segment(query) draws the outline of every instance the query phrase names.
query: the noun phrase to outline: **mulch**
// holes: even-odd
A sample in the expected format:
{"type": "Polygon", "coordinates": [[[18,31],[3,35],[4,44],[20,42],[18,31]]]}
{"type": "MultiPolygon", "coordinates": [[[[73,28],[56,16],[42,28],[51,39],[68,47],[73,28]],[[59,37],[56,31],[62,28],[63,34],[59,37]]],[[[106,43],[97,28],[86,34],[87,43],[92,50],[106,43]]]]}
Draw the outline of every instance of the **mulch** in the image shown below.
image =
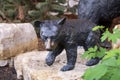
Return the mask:
{"type": "Polygon", "coordinates": [[[18,80],[16,76],[17,76],[16,73],[15,69],[12,67],[6,66],[4,67],[0,67],[0,80],[18,80]]]}

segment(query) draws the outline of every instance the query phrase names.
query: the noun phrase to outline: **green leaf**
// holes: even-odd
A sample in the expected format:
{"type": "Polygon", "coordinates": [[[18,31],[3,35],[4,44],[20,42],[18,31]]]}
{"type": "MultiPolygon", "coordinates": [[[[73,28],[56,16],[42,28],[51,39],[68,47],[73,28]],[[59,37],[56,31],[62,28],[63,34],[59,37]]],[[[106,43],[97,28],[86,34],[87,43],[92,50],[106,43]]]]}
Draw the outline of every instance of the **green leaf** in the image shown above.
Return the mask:
{"type": "Polygon", "coordinates": [[[103,59],[103,60],[106,59],[114,57],[118,55],[119,54],[120,56],[120,50],[118,49],[111,49],[113,50],[108,50],[110,51],[106,52],[106,54],[103,59]]]}
{"type": "Polygon", "coordinates": [[[119,38],[120,40],[120,30],[118,29],[113,29],[113,33],[110,38],[111,38],[112,42],[115,43],[119,38]]]}
{"type": "Polygon", "coordinates": [[[5,14],[0,10],[0,16],[3,16],[1,17],[6,18],[5,14]]]}
{"type": "Polygon", "coordinates": [[[101,77],[100,80],[110,80],[110,79],[113,74],[114,69],[109,69],[108,67],[106,74],[101,77]]]}
{"type": "Polygon", "coordinates": [[[28,15],[32,17],[36,17],[36,18],[40,16],[41,13],[39,11],[35,10],[30,10],[29,12],[28,10],[28,15]]]}
{"type": "Polygon", "coordinates": [[[99,47],[99,51],[97,51],[96,56],[101,58],[102,57],[105,55],[106,55],[106,50],[107,52],[106,48],[99,47]]]}
{"type": "Polygon", "coordinates": [[[15,8],[16,6],[12,4],[6,4],[8,5],[4,5],[2,9],[5,11],[11,9],[11,10],[15,10],[15,8]]]}
{"type": "Polygon", "coordinates": [[[96,26],[91,30],[94,31],[105,28],[104,26],[96,26]]]}
{"type": "Polygon", "coordinates": [[[110,80],[111,74],[107,73],[106,74],[108,75],[104,75],[103,78],[102,76],[100,80],[110,80]]]}
{"type": "Polygon", "coordinates": [[[99,50],[97,46],[96,46],[92,48],[87,49],[89,50],[87,52],[86,50],[82,56],[82,58],[86,58],[89,59],[97,57],[101,57],[100,58],[104,56],[106,53],[106,49],[101,47],[99,47],[99,50]]]}
{"type": "Polygon", "coordinates": [[[65,0],[58,0],[59,3],[65,3],[67,1],[65,0]]]}
{"type": "Polygon", "coordinates": [[[120,56],[119,54],[117,61],[118,66],[120,66],[120,56]]]}
{"type": "Polygon", "coordinates": [[[83,77],[84,80],[98,80],[103,76],[105,75],[107,71],[107,67],[103,65],[97,65],[91,68],[88,68],[84,74],[83,77]]]}
{"type": "Polygon", "coordinates": [[[56,4],[52,4],[54,5],[51,5],[52,10],[55,11],[64,12],[64,11],[66,7],[56,4]]]}
{"type": "Polygon", "coordinates": [[[112,67],[116,67],[117,65],[117,59],[116,61],[115,57],[111,57],[113,58],[109,58],[101,61],[101,64],[112,67]]]}
{"type": "Polygon", "coordinates": [[[98,47],[96,46],[92,48],[87,49],[89,50],[87,52],[86,50],[82,56],[82,58],[85,58],[90,59],[96,57],[96,53],[98,49],[98,47]]]}
{"type": "Polygon", "coordinates": [[[110,80],[120,80],[120,69],[116,69],[116,72],[115,70],[110,80]]]}
{"type": "Polygon", "coordinates": [[[40,2],[36,4],[36,8],[39,9],[43,9],[47,7],[48,7],[48,3],[46,2],[40,2]]]}
{"type": "Polygon", "coordinates": [[[73,13],[74,14],[76,14],[76,6],[70,8],[66,11],[73,13]]]}
{"type": "Polygon", "coordinates": [[[107,28],[106,30],[102,35],[101,40],[102,42],[106,40],[111,34],[108,30],[107,28]]]}
{"type": "Polygon", "coordinates": [[[14,9],[11,9],[7,10],[7,16],[12,19],[14,18],[15,14],[16,11],[14,9]]]}
{"type": "Polygon", "coordinates": [[[113,33],[110,33],[107,28],[106,31],[102,34],[103,36],[102,35],[101,40],[102,42],[108,38],[108,41],[111,41],[115,43],[117,40],[118,39],[120,38],[120,34],[119,36],[120,32],[120,30],[119,29],[115,29],[114,28],[113,33]]]}

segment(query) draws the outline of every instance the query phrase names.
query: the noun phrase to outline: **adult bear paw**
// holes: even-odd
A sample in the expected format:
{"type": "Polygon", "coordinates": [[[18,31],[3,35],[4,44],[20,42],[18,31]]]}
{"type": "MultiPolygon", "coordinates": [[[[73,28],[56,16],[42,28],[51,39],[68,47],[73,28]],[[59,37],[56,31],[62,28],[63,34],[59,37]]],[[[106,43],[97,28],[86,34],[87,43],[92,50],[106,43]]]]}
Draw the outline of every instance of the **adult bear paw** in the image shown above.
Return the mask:
{"type": "Polygon", "coordinates": [[[74,67],[74,65],[66,65],[62,67],[61,70],[62,71],[68,71],[73,69],[74,67]]]}

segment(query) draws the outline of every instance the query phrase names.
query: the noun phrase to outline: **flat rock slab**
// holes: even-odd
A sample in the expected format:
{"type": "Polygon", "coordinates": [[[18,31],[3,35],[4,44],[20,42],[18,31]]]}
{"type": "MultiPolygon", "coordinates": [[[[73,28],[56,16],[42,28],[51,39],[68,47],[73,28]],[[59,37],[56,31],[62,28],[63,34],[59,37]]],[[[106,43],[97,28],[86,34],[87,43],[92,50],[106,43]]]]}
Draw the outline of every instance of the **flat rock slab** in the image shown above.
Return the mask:
{"type": "Polygon", "coordinates": [[[45,58],[48,52],[46,51],[36,51],[28,52],[24,54],[18,55],[20,56],[15,57],[14,62],[15,68],[17,73],[17,77],[18,79],[22,78],[23,75],[24,80],[82,80],[81,76],[82,76],[84,72],[87,68],[87,66],[85,66],[85,62],[87,61],[80,58],[81,54],[82,52],[83,54],[83,50],[81,50],[78,52],[78,56],[76,65],[74,70],[64,72],[60,71],[60,68],[64,66],[66,63],[66,56],[65,51],[61,52],[63,53],[59,55],[56,59],[53,65],[51,66],[47,66],[45,62],[45,58]]]}

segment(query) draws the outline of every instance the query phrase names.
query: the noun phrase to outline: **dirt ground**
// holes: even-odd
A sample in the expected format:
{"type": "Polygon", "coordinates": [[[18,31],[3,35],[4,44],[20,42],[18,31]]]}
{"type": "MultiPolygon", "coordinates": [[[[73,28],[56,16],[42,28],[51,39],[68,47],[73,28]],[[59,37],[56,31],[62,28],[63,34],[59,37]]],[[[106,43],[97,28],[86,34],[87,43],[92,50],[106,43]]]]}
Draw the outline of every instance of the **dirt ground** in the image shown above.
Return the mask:
{"type": "MultiPolygon", "coordinates": [[[[0,67],[0,80],[18,80],[16,76],[16,73],[14,68],[12,67],[7,66],[3,67],[0,67]]],[[[117,24],[120,24],[120,17],[119,17],[113,20],[113,22],[112,27],[117,24]]],[[[46,50],[44,48],[44,44],[40,41],[42,40],[39,40],[39,50],[46,50]]]]}
{"type": "Polygon", "coordinates": [[[0,67],[0,80],[18,80],[16,76],[16,73],[14,68],[12,67],[4,66],[6,67],[0,67]]]}

